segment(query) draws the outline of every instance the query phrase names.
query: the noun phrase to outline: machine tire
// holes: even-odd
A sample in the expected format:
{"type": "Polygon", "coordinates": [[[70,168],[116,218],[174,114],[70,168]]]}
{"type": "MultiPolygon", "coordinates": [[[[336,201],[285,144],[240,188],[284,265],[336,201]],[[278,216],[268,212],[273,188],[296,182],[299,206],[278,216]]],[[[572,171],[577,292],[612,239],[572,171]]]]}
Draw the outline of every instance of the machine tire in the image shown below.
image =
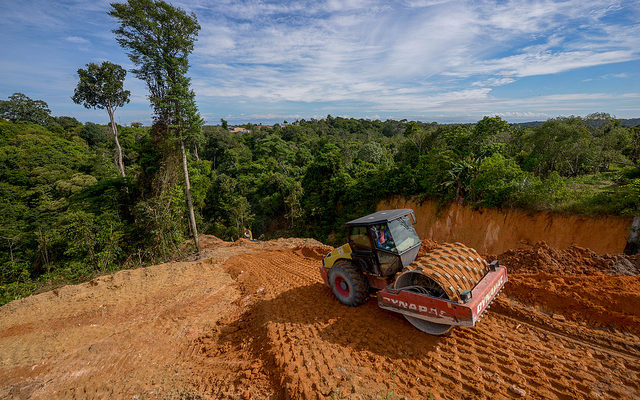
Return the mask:
{"type": "Polygon", "coordinates": [[[354,307],[365,303],[369,298],[369,287],[367,279],[361,271],[354,265],[347,261],[337,261],[329,271],[328,275],[330,287],[338,300],[345,305],[354,307]]]}

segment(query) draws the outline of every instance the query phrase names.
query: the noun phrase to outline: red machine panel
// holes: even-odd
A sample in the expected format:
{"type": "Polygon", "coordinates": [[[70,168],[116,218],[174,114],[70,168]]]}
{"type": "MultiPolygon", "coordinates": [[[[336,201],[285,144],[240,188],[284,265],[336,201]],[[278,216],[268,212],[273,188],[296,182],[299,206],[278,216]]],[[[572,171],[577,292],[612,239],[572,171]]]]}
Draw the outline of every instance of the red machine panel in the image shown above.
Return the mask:
{"type": "Polygon", "coordinates": [[[386,288],[378,292],[378,303],[381,308],[437,323],[473,327],[478,319],[501,290],[507,280],[507,272],[505,266],[498,266],[494,271],[490,271],[473,289],[471,299],[466,303],[460,303],[448,300],[439,299],[417,293],[401,290],[397,291],[390,288],[386,288]]]}

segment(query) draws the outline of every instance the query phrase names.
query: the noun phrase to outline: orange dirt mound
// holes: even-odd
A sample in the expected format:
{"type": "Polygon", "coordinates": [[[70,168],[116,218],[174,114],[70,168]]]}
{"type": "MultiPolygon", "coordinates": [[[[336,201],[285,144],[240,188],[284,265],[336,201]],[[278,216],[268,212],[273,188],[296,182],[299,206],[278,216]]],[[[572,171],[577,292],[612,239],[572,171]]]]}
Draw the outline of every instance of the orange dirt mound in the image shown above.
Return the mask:
{"type": "Polygon", "coordinates": [[[249,245],[255,243],[257,243],[253,241],[245,238],[239,238],[233,242],[233,246],[242,246],[249,245]]]}
{"type": "Polygon", "coordinates": [[[535,273],[539,272],[553,274],[588,274],[609,273],[629,275],[638,275],[638,269],[630,259],[623,255],[600,255],[588,249],[572,246],[565,250],[556,249],[549,246],[544,242],[539,242],[530,248],[509,250],[497,256],[486,256],[487,261],[499,260],[501,264],[507,266],[509,273],[535,273]]]}
{"type": "Polygon", "coordinates": [[[640,277],[604,275],[596,276],[575,275],[571,276],[544,273],[534,274],[511,274],[504,291],[508,296],[526,304],[534,306],[545,312],[575,321],[581,321],[595,327],[612,327],[640,334],[640,277]]]}
{"type": "Polygon", "coordinates": [[[322,260],[332,249],[331,247],[305,246],[298,246],[293,249],[294,253],[303,257],[309,258],[317,260],[322,260]]]}
{"type": "Polygon", "coordinates": [[[215,236],[215,235],[208,234],[206,235],[199,235],[199,240],[202,241],[218,242],[223,241],[223,240],[215,236]]]}

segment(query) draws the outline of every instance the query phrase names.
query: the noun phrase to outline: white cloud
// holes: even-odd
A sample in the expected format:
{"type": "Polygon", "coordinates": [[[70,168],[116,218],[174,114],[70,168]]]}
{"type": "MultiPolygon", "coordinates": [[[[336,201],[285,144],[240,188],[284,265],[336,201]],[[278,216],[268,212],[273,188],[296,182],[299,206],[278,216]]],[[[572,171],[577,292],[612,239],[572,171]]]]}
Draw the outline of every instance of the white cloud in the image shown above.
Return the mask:
{"type": "Polygon", "coordinates": [[[444,73],[447,75],[464,77],[476,74],[497,74],[505,76],[514,76],[521,77],[553,74],[580,68],[623,62],[638,59],[638,53],[632,49],[601,52],[577,51],[523,53],[501,58],[478,62],[474,64],[460,67],[455,71],[444,73]]]}
{"type": "Polygon", "coordinates": [[[550,118],[554,116],[554,114],[552,114],[541,112],[533,112],[512,111],[508,112],[505,112],[494,114],[507,120],[512,119],[521,119],[519,120],[526,119],[545,118],[550,118]]]}
{"type": "Polygon", "coordinates": [[[625,73],[614,73],[610,74],[606,74],[602,76],[603,79],[607,79],[618,78],[622,79],[624,78],[628,78],[629,76],[629,74],[625,73]]]}
{"type": "Polygon", "coordinates": [[[477,81],[472,83],[472,86],[500,86],[515,82],[515,79],[511,78],[505,78],[490,78],[486,80],[482,81],[477,81]]]}
{"type": "Polygon", "coordinates": [[[194,83],[200,96],[221,97],[226,96],[274,102],[386,101],[391,108],[409,94],[428,100],[448,91],[458,94],[466,92],[459,85],[462,78],[482,76],[471,83],[471,87],[494,87],[512,83],[516,78],[557,73],[574,69],[638,59],[638,52],[628,41],[608,36],[599,19],[611,11],[608,1],[514,1],[498,4],[489,2],[409,1],[392,9],[384,2],[355,0],[346,2],[306,3],[303,7],[281,4],[246,2],[227,3],[212,11],[213,15],[223,14],[230,17],[216,17],[203,25],[203,34],[197,48],[197,56],[204,72],[194,74],[194,83]],[[598,26],[587,35],[566,30],[578,21],[598,26]],[[598,44],[589,50],[589,42],[598,44]]]}
{"type": "Polygon", "coordinates": [[[210,25],[204,25],[196,43],[195,50],[197,54],[208,56],[216,56],[224,54],[224,53],[233,49],[235,45],[232,33],[228,27],[217,25],[212,26],[210,25]]]}
{"type": "Polygon", "coordinates": [[[446,3],[450,2],[452,0],[407,0],[403,2],[409,7],[416,8],[418,8],[429,7],[446,3]]]}
{"type": "MultiPolygon", "coordinates": [[[[498,98],[496,94],[506,92],[502,87],[518,80],[518,88],[526,87],[529,77],[549,75],[584,68],[639,60],[640,16],[640,6],[634,2],[587,0],[481,0],[477,1],[413,0],[390,2],[379,0],[306,0],[295,2],[224,0],[177,0],[174,4],[196,13],[202,28],[191,61],[190,73],[199,103],[206,105],[203,113],[212,114],[208,107],[214,105],[227,113],[246,116],[272,115],[283,116],[352,112],[362,115],[438,115],[467,113],[545,113],[558,107],[593,107],[598,102],[632,108],[638,98],[620,96],[607,99],[600,94],[536,96],[511,100],[498,98]]],[[[113,39],[114,21],[106,15],[111,0],[92,2],[73,0],[52,7],[43,0],[32,0],[26,3],[4,2],[0,8],[10,27],[0,32],[39,29],[73,51],[91,46],[92,54],[83,53],[65,68],[68,74],[54,82],[74,82],[73,71],[85,63],[102,58],[120,62],[126,57],[113,39]],[[79,19],[69,22],[69,14],[79,19]],[[115,53],[122,58],[113,60],[115,53]]],[[[623,66],[613,71],[602,68],[592,76],[582,76],[581,80],[628,78],[637,75],[623,66]]],[[[135,83],[137,104],[146,103],[146,89],[135,83]]],[[[21,69],[11,68],[11,77],[20,77],[21,69]]],[[[554,93],[562,92],[562,88],[554,88],[554,93]]],[[[531,93],[550,93],[542,90],[531,93]]]]}
{"type": "Polygon", "coordinates": [[[86,44],[90,43],[90,41],[84,38],[77,36],[68,36],[64,39],[67,41],[72,43],[81,44],[86,44]]]}

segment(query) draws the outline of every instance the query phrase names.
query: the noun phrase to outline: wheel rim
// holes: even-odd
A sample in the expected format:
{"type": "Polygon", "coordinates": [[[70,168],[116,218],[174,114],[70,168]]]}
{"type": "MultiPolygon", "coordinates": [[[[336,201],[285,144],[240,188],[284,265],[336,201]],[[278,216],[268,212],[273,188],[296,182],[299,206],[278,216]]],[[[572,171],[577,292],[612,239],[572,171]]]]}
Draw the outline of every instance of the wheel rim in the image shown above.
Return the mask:
{"type": "Polygon", "coordinates": [[[341,276],[337,276],[334,281],[334,284],[338,293],[342,296],[344,297],[348,297],[350,293],[350,289],[348,284],[346,280],[341,276]]]}
{"type": "MultiPolygon", "coordinates": [[[[396,280],[394,287],[397,289],[402,289],[413,292],[423,294],[427,294],[436,298],[449,299],[446,293],[439,284],[428,277],[418,272],[411,271],[400,275],[396,280]]],[[[404,315],[405,319],[418,329],[423,332],[433,335],[443,335],[448,333],[453,329],[453,325],[435,323],[410,316],[404,315]]]]}
{"type": "Polygon", "coordinates": [[[436,298],[449,299],[446,293],[439,284],[429,277],[417,271],[408,271],[401,274],[396,280],[394,284],[394,289],[403,289],[409,291],[423,294],[427,294],[436,298]]]}

